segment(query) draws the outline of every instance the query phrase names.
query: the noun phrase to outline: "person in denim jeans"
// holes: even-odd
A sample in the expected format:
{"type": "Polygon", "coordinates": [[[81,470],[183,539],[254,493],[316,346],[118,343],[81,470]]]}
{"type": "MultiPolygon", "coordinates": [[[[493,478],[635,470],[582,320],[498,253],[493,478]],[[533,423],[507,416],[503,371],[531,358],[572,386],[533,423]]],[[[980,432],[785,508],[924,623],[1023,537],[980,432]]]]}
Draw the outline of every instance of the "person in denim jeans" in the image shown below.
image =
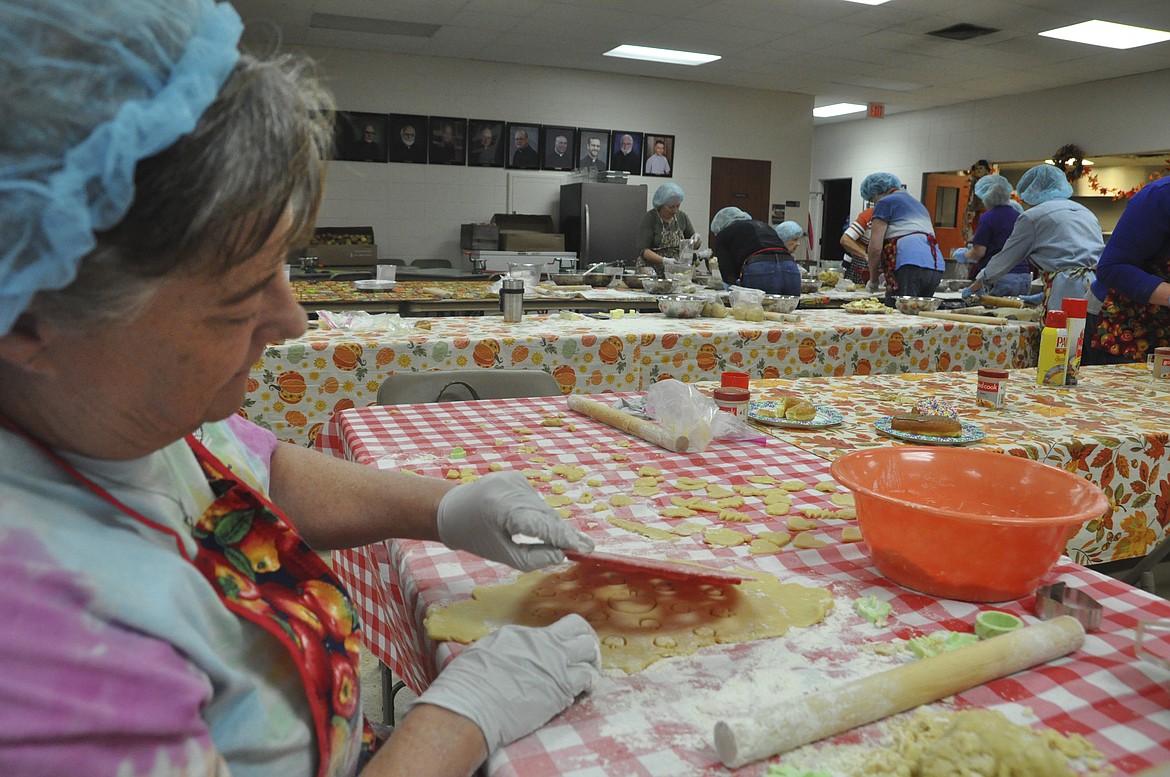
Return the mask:
{"type": "Polygon", "coordinates": [[[723,208],[712,220],[711,229],[715,236],[714,249],[719,262],[720,274],[726,283],[762,290],[770,294],[799,296],[801,287],[800,271],[784,242],[774,229],[764,222],[752,220],[749,214],[737,208],[723,208]]]}

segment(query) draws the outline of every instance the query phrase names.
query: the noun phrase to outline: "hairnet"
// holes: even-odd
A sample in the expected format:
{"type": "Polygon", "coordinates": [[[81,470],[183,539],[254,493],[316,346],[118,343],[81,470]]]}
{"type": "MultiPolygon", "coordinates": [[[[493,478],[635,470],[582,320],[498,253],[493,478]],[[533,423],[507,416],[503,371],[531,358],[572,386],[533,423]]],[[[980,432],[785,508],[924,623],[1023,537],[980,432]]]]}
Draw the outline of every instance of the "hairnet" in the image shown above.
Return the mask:
{"type": "Polygon", "coordinates": [[[189,131],[212,102],[239,58],[237,46],[244,25],[230,4],[206,0],[5,0],[0,8],[0,83],[4,84],[0,130],[0,229],[6,237],[0,252],[0,335],[7,333],[38,291],[65,288],[74,279],[79,262],[97,244],[93,233],[110,229],[122,219],[133,201],[136,163],[163,150],[189,131]]]}
{"type": "Polygon", "coordinates": [[[751,219],[751,215],[736,207],[725,207],[716,213],[711,222],[711,232],[718,233],[735,221],[745,221],[751,219]]]}
{"type": "Polygon", "coordinates": [[[989,208],[995,207],[1006,204],[1010,201],[1013,186],[1004,176],[997,174],[988,174],[979,179],[974,185],[974,194],[989,208]]]}
{"type": "Polygon", "coordinates": [[[1021,199],[1031,205],[1036,205],[1056,199],[1068,199],[1074,191],[1063,170],[1052,165],[1040,164],[1026,171],[1021,177],[1017,186],[1017,190],[1021,199]]]}
{"type": "Polygon", "coordinates": [[[652,198],[652,204],[656,209],[676,200],[680,205],[686,196],[680,186],[672,182],[668,182],[659,186],[652,198]]]}
{"type": "Polygon", "coordinates": [[[776,226],[775,230],[778,236],[782,241],[786,242],[793,239],[804,237],[806,234],[800,224],[794,221],[788,220],[776,226]]]}
{"type": "Polygon", "coordinates": [[[903,184],[897,176],[891,173],[877,172],[869,175],[863,180],[860,186],[860,196],[865,200],[872,200],[877,196],[888,192],[892,189],[901,189],[903,184]]]}

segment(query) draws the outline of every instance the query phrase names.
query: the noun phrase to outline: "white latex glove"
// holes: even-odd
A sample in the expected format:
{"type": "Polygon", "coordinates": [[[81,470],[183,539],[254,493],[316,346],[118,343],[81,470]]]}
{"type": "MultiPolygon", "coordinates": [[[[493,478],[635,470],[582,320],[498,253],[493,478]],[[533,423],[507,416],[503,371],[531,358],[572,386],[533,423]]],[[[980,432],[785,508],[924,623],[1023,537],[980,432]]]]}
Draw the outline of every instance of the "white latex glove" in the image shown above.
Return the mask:
{"type": "Polygon", "coordinates": [[[544,500],[519,471],[503,471],[490,474],[452,489],[443,496],[438,507],[437,528],[441,541],[452,549],[465,550],[481,557],[527,571],[564,561],[562,548],[587,553],[593,551],[593,541],[566,523],[544,500]],[[539,543],[515,542],[514,535],[523,535],[537,539],[539,543]]]}
{"type": "Polygon", "coordinates": [[[879,291],[879,284],[877,280],[871,278],[866,285],[866,291],[870,293],[875,293],[879,291]]]}
{"type": "Polygon", "coordinates": [[[471,719],[483,732],[489,753],[535,730],[570,705],[579,694],[591,690],[599,674],[600,652],[598,636],[580,614],[570,614],[548,627],[538,628],[508,625],[481,639],[453,660],[422,695],[410,705],[433,704],[471,719]]]}

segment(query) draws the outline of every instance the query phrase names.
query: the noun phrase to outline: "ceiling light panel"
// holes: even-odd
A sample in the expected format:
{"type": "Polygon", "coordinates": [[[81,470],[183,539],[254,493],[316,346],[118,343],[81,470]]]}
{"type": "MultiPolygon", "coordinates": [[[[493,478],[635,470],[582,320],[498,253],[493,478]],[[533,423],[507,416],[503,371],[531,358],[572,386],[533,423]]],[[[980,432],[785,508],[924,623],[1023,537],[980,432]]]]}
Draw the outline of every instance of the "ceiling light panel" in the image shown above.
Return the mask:
{"type": "Polygon", "coordinates": [[[813,108],[813,116],[817,118],[826,118],[867,111],[867,105],[852,103],[838,103],[830,105],[813,108]]]}
{"type": "Polygon", "coordinates": [[[1170,40],[1170,32],[1121,24],[1099,20],[1092,20],[1082,23],[1041,32],[1040,36],[1054,38],[1116,49],[1128,49],[1170,40]]]}
{"type": "Polygon", "coordinates": [[[605,56],[681,65],[694,66],[708,63],[721,59],[720,55],[716,55],[632,45],[621,45],[604,53],[605,56]]]}

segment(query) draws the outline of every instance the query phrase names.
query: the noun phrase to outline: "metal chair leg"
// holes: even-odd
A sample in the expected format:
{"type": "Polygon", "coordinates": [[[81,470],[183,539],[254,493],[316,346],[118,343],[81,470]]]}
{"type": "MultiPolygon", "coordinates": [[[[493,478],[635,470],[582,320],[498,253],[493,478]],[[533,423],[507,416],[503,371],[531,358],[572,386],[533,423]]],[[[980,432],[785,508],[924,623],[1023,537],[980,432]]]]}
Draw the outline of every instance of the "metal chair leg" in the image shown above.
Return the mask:
{"type": "Polygon", "coordinates": [[[383,663],[379,661],[382,683],[383,724],[393,727],[396,723],[394,701],[397,694],[406,684],[400,680],[395,680],[391,670],[383,663]]]}

